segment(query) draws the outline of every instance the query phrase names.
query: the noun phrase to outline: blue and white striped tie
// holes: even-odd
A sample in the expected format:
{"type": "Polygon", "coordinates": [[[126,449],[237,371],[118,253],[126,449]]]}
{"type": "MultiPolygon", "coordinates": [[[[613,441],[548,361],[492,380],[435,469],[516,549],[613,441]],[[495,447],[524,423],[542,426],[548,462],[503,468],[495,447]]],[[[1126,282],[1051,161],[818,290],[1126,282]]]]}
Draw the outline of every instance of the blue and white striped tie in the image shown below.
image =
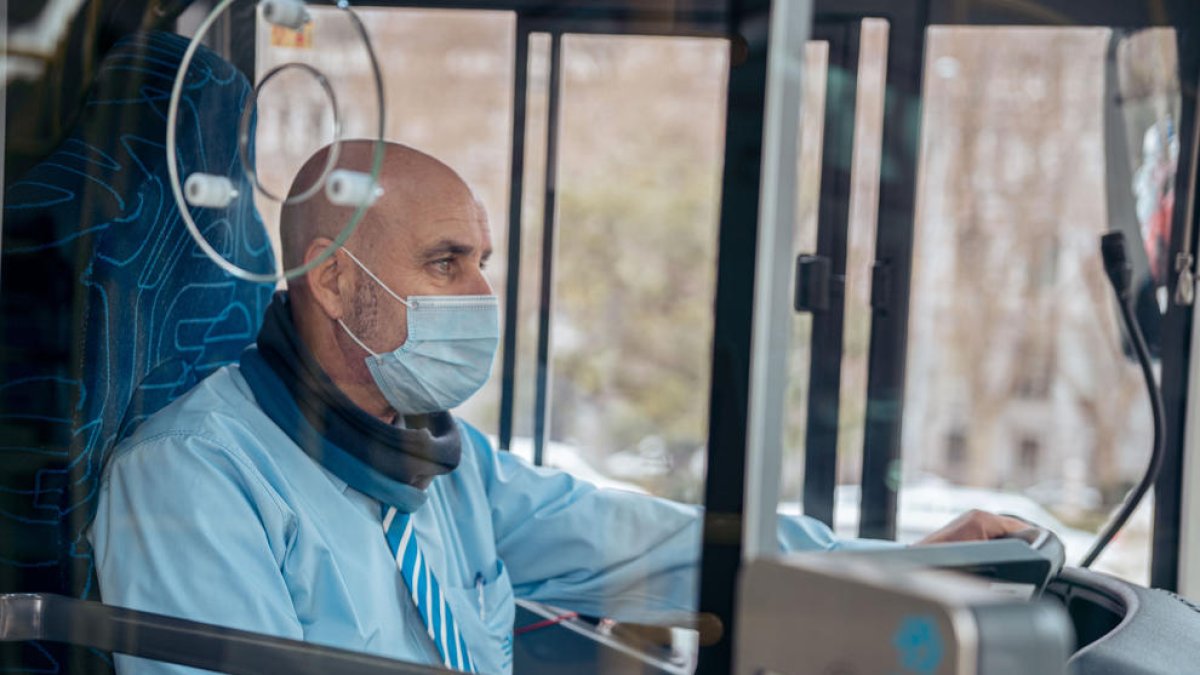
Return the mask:
{"type": "Polygon", "coordinates": [[[477,671],[437,580],[420,550],[409,513],[400,513],[396,508],[384,505],[383,510],[383,528],[390,548],[427,630],[446,667],[473,673],[477,671]]]}

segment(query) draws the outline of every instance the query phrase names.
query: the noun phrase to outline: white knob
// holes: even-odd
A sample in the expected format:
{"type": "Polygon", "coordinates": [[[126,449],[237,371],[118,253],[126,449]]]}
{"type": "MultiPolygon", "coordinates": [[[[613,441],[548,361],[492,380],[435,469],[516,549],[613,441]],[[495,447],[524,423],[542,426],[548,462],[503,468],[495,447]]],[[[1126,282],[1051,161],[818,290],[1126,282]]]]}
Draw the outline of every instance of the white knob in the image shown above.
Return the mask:
{"type": "Polygon", "coordinates": [[[383,194],[383,189],[377,185],[370,175],[366,173],[347,170],[335,170],[329,176],[326,182],[325,189],[327,199],[333,204],[341,206],[351,206],[370,205],[383,194]]]}
{"type": "Polygon", "coordinates": [[[310,21],[310,16],[303,0],[261,0],[260,4],[263,18],[269,23],[297,31],[310,21]]]}
{"type": "Polygon", "coordinates": [[[190,174],[185,183],[184,191],[187,201],[194,206],[210,208],[226,208],[239,194],[228,177],[201,173],[190,174]]]}

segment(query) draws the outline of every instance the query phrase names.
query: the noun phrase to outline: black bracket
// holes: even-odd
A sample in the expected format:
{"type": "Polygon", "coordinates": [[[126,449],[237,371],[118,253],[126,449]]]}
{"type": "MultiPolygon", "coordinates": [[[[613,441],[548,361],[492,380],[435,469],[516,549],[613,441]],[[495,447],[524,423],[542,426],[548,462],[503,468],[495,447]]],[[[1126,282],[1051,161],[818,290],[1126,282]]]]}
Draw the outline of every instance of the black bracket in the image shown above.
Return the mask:
{"type": "Polygon", "coordinates": [[[871,297],[870,302],[873,311],[886,314],[891,302],[891,266],[889,262],[883,261],[876,261],[872,267],[871,297]]]}
{"type": "Polygon", "coordinates": [[[801,254],[797,257],[796,270],[796,280],[794,300],[794,307],[797,312],[810,312],[828,311],[830,304],[832,277],[832,262],[827,256],[801,254]]]}

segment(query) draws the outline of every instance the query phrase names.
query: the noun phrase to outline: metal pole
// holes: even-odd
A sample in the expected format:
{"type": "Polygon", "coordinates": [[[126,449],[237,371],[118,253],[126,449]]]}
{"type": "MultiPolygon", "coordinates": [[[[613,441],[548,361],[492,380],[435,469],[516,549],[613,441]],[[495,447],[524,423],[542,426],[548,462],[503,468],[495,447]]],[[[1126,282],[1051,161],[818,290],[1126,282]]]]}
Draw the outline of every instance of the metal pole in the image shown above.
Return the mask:
{"type": "Polygon", "coordinates": [[[516,387],[516,362],[518,345],[522,228],[523,192],[529,56],[528,51],[529,33],[519,17],[516,22],[514,66],[512,142],[511,152],[506,284],[505,289],[505,316],[499,424],[499,448],[508,451],[511,447],[516,387]]]}
{"type": "Polygon", "coordinates": [[[809,35],[812,15],[810,0],[776,0],[772,9],[768,50],[762,169],[759,204],[760,215],[756,258],[749,403],[749,422],[746,435],[746,525],[743,541],[743,560],[778,553],[776,515],[782,466],[784,413],[789,371],[787,366],[792,323],[791,263],[794,231],[804,49],[809,35]]]}
{"type": "MultiPolygon", "coordinates": [[[[761,480],[770,457],[760,456],[748,461],[747,442],[750,415],[751,370],[761,368],[762,359],[752,365],[754,326],[767,318],[755,311],[756,260],[759,249],[760,199],[764,144],[769,32],[776,27],[771,21],[772,3],[768,0],[750,0],[730,6],[731,60],[727,84],[725,136],[714,314],[704,527],[701,566],[700,610],[718,616],[728,637],[735,634],[735,590],[746,537],[758,547],[763,535],[747,532],[744,511],[746,484],[761,480]]],[[[697,673],[704,675],[732,672],[732,640],[726,639],[701,650],[697,673]]],[[[755,389],[755,424],[763,424],[769,401],[762,398],[775,382],[755,389]]],[[[785,305],[782,315],[790,321],[791,314],[785,305]]]]}
{"type": "Polygon", "coordinates": [[[888,539],[895,538],[897,497],[901,476],[901,435],[907,355],[909,300],[915,216],[915,203],[919,129],[919,105],[928,5],[924,2],[911,2],[906,10],[897,9],[890,19],[882,150],[882,164],[893,168],[881,175],[871,296],[871,334],[868,361],[867,403],[864,429],[860,537],[888,539]]]}
{"type": "MultiPolygon", "coordinates": [[[[1188,397],[1190,364],[1192,355],[1189,331],[1193,323],[1194,305],[1172,302],[1168,306],[1163,325],[1161,385],[1167,420],[1167,445],[1162,467],[1154,488],[1155,506],[1152,533],[1151,587],[1178,590],[1181,576],[1180,559],[1182,533],[1190,531],[1184,526],[1195,526],[1185,521],[1182,506],[1186,489],[1196,490],[1199,486],[1186,484],[1181,480],[1185,473],[1184,448],[1186,424],[1190,415],[1195,417],[1196,403],[1188,397]]],[[[1176,29],[1180,82],[1182,86],[1181,117],[1178,128],[1180,148],[1192,148],[1197,141],[1193,135],[1200,134],[1198,95],[1194,83],[1200,81],[1200,48],[1194,39],[1200,27],[1200,7],[1193,3],[1173,2],[1171,9],[1172,22],[1176,29]]],[[[1185,154],[1180,160],[1176,176],[1176,202],[1171,231],[1171,259],[1192,253],[1187,248],[1195,239],[1197,212],[1187,197],[1197,183],[1198,167],[1185,154]]],[[[1168,289],[1175,295],[1180,292],[1179,283],[1194,283],[1189,267],[1189,274],[1170,277],[1176,287],[1168,289]]]]}
{"type": "Polygon", "coordinates": [[[546,151],[545,197],[544,202],[541,271],[539,303],[539,325],[537,355],[537,373],[534,430],[534,465],[542,465],[545,447],[549,433],[549,392],[551,385],[550,339],[553,298],[555,249],[557,165],[557,146],[561,83],[560,68],[562,35],[556,32],[550,32],[551,44],[546,151]]]}
{"type": "Polygon", "coordinates": [[[833,526],[840,408],[841,367],[843,354],[846,275],[852,170],[855,142],[856,106],[861,18],[817,27],[815,38],[827,38],[830,44],[826,100],[824,112],[825,127],[822,161],[816,254],[830,263],[828,309],[813,312],[810,347],[809,390],[805,433],[804,514],[833,526]]]}

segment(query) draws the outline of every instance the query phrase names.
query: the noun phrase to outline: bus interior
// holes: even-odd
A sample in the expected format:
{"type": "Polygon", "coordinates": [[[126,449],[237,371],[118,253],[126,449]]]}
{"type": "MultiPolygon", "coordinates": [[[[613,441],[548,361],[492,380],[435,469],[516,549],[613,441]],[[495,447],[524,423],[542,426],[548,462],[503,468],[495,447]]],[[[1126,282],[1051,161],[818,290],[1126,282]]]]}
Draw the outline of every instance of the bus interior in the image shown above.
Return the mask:
{"type": "Polygon", "coordinates": [[[104,604],[87,535],[110,451],[147,419],[252,345],[274,292],[312,266],[286,267],[280,253],[280,214],[292,175],[320,147],[356,138],[376,142],[372,166],[338,173],[333,159],[309,192],[345,190],[352,212],[334,243],[340,246],[366,218],[385,140],[415,146],[454,167],[487,212],[496,252],[485,272],[502,308],[500,347],[489,382],[457,411],[502,451],[594,484],[704,507],[695,615],[671,626],[630,623],[519,601],[512,643],[514,673],[1175,673],[1193,670],[1200,626],[1200,442],[1191,411],[1195,322],[1200,4],[1188,0],[343,0],[0,0],[5,21],[0,318],[0,672],[112,673],[114,652],[227,673],[436,673],[444,668],[104,604]],[[780,556],[776,514],[814,518],[840,537],[915,543],[972,508],[1015,516],[1032,526],[1021,539],[894,551],[780,556]]]}

